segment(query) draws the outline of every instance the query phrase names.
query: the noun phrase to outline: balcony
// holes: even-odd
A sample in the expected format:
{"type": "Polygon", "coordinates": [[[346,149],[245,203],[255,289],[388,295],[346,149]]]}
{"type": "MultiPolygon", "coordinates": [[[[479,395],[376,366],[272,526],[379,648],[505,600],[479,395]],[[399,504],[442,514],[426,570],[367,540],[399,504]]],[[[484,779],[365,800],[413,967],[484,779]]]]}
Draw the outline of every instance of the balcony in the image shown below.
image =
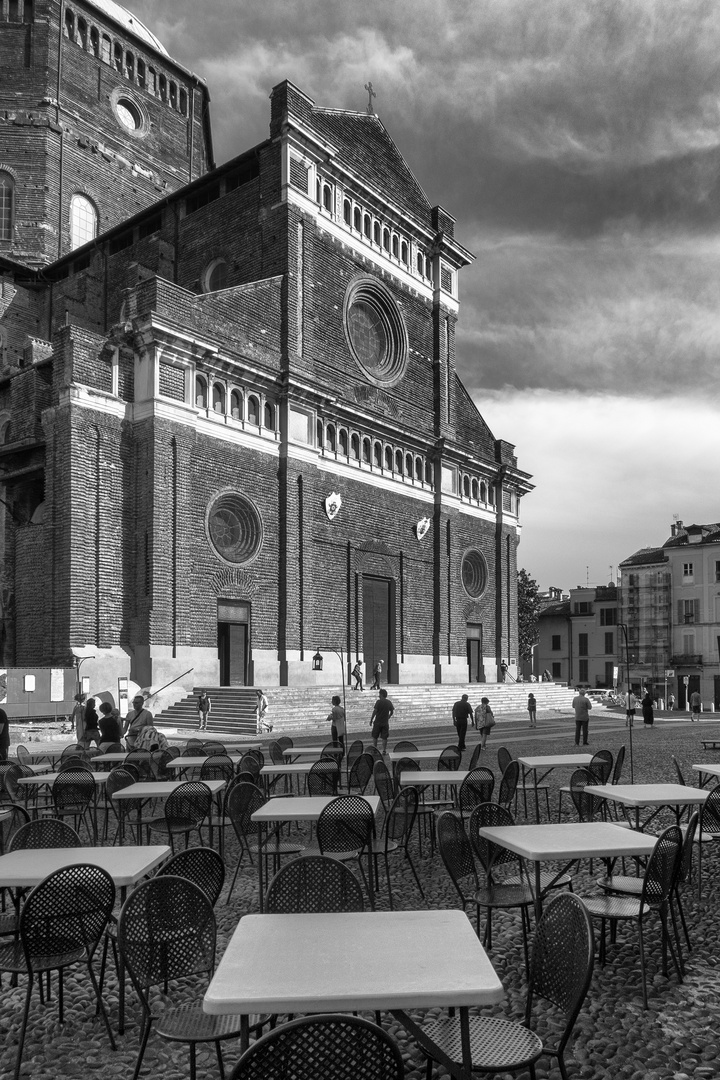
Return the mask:
{"type": "Polygon", "coordinates": [[[703,667],[703,659],[702,654],[680,654],[670,658],[668,666],[678,668],[699,667],[703,667]]]}

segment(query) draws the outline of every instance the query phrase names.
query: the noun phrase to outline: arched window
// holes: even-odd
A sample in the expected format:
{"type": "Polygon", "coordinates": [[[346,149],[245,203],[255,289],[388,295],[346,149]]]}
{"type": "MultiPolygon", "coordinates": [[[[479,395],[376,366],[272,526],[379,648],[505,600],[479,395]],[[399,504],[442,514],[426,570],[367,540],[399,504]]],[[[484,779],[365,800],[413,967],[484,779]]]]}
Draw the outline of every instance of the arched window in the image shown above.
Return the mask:
{"type": "Polygon", "coordinates": [[[418,253],[416,265],[417,265],[417,271],[421,276],[423,273],[424,261],[422,253],[418,253]]]}
{"type": "Polygon", "coordinates": [[[395,235],[393,235],[392,240],[392,254],[394,257],[398,257],[399,245],[398,237],[395,235]]]}
{"type": "Polygon", "coordinates": [[[350,455],[351,459],[355,460],[359,460],[359,438],[357,434],[352,434],[350,442],[350,455]]]}
{"type": "Polygon", "coordinates": [[[425,483],[431,486],[433,482],[433,471],[432,462],[426,459],[425,466],[425,483]]]}
{"type": "Polygon", "coordinates": [[[180,88],[179,103],[180,112],[183,116],[187,116],[188,112],[188,99],[187,90],[180,88]]]}
{"type": "Polygon", "coordinates": [[[432,266],[430,258],[425,258],[425,275],[428,279],[432,279],[432,266]]]}
{"type": "Polygon", "coordinates": [[[334,425],[328,423],[325,433],[325,447],[328,451],[335,452],[336,446],[336,434],[334,425]]]}
{"type": "Polygon", "coordinates": [[[351,204],[349,200],[345,199],[343,205],[343,211],[344,221],[349,227],[351,224],[352,210],[351,204]]]}
{"type": "Polygon", "coordinates": [[[390,251],[390,232],[386,227],[383,231],[383,238],[382,243],[383,247],[386,251],[390,251]]]}
{"type": "Polygon", "coordinates": [[[196,375],[195,386],[195,390],[196,406],[199,408],[207,408],[207,382],[201,377],[196,375]]]}
{"type": "Polygon", "coordinates": [[[401,260],[404,264],[408,264],[408,246],[407,242],[403,241],[401,245],[401,260]]]}
{"type": "Polygon", "coordinates": [[[29,23],[33,22],[33,0],[25,0],[23,7],[23,23],[29,23]]]}
{"type": "Polygon", "coordinates": [[[253,395],[248,398],[248,419],[249,423],[259,426],[260,424],[260,410],[258,398],[253,395]]]}
{"type": "Polygon", "coordinates": [[[85,20],[81,18],[78,18],[77,27],[77,36],[78,42],[82,47],[83,49],[87,50],[88,39],[87,24],[85,20]]]}
{"type": "Polygon", "coordinates": [[[417,457],[415,460],[415,477],[418,481],[422,482],[423,474],[423,463],[421,458],[417,457]]]}
{"type": "Polygon", "coordinates": [[[148,83],[147,88],[149,93],[156,95],[157,91],[157,78],[155,70],[151,67],[148,67],[148,83]]]}
{"type": "Polygon", "coordinates": [[[114,46],[114,65],[117,71],[122,72],[123,66],[123,48],[121,44],[116,42],[114,46]]]}
{"type": "Polygon", "coordinates": [[[359,232],[361,231],[361,225],[362,217],[360,209],[356,206],[354,210],[353,220],[353,224],[355,229],[359,232]]]}
{"type": "Polygon", "coordinates": [[[478,500],[478,483],[476,479],[472,479],[471,494],[473,500],[476,501],[478,500]]]}
{"type": "Polygon", "coordinates": [[[340,429],[338,438],[339,450],[342,455],[346,457],[348,456],[348,432],[344,429],[340,429]]]}
{"type": "Polygon", "coordinates": [[[323,445],[323,426],[322,422],[318,419],[316,426],[316,445],[321,449],[323,445]]]}
{"type": "Polygon", "coordinates": [[[320,178],[316,178],[316,200],[320,205],[322,196],[322,188],[320,178]]]}
{"type": "Polygon", "coordinates": [[[227,275],[228,268],[227,263],[224,259],[216,259],[210,265],[203,276],[203,287],[205,292],[215,292],[226,288],[228,284],[227,275]]]}
{"type": "Polygon", "coordinates": [[[125,72],[126,76],[130,81],[134,81],[135,69],[135,60],[134,55],[130,52],[126,50],[125,57],[125,72]]]}
{"type": "Polygon", "coordinates": [[[144,61],[138,57],[137,66],[137,83],[142,89],[146,89],[146,69],[144,61]]]}
{"type": "Polygon", "coordinates": [[[463,496],[469,499],[470,495],[470,482],[469,478],[466,474],[463,478],[463,496]]]}
{"type": "Polygon", "coordinates": [[[401,450],[397,450],[395,454],[395,471],[400,475],[402,475],[403,467],[403,454],[401,450]]]}
{"type": "Polygon", "coordinates": [[[381,240],[381,229],[379,224],[376,220],[373,225],[373,242],[380,246],[381,240]]]}
{"type": "Polygon", "coordinates": [[[64,35],[71,40],[74,40],[75,34],[74,29],[75,21],[73,12],[66,8],[65,14],[64,31],[64,35]]]}
{"type": "Polygon", "coordinates": [[[375,442],[373,448],[373,464],[377,466],[381,466],[382,460],[382,447],[379,442],[375,442]]]}
{"type": "Polygon", "coordinates": [[[213,388],[213,410],[218,413],[225,414],[225,389],[223,385],[219,383],[214,383],[213,388]]]}
{"type": "Polygon", "coordinates": [[[172,108],[177,109],[177,84],[173,81],[169,81],[169,98],[170,104],[172,108]]]}
{"type": "Polygon", "coordinates": [[[167,99],[167,80],[165,74],[159,74],[159,92],[161,100],[166,101],[167,99]]]}
{"type": "Polygon", "coordinates": [[[413,473],[413,460],[412,455],[408,453],[405,458],[405,472],[407,476],[412,477],[413,473]]]}
{"type": "MultiPolygon", "coordinates": [[[[96,27],[91,27],[90,34],[90,40],[91,52],[95,57],[99,57],[100,53],[100,43],[99,32],[96,27]]],[[[27,8],[27,0],[25,5],[27,8]]]]}
{"type": "Polygon", "coordinates": [[[108,35],[103,34],[101,40],[101,58],[106,64],[110,64],[111,60],[111,41],[108,35]]]}
{"type": "Polygon", "coordinates": [[[483,503],[487,503],[487,487],[484,481],[480,485],[480,499],[483,503]]]}
{"type": "Polygon", "coordinates": [[[325,185],[323,189],[323,206],[328,212],[332,212],[332,191],[329,185],[325,185]]]}
{"type": "Polygon", "coordinates": [[[362,461],[368,464],[370,463],[371,447],[370,441],[368,438],[364,438],[362,444],[362,461]]]}
{"type": "Polygon", "coordinates": [[[237,390],[233,390],[231,393],[231,414],[234,419],[239,420],[243,420],[243,399],[241,393],[237,390]]]}
{"type": "Polygon", "coordinates": [[[275,411],[274,406],[270,403],[266,402],[264,408],[264,427],[269,430],[274,431],[275,429],[275,411]]]}
{"type": "Polygon", "coordinates": [[[488,489],[488,502],[491,506],[495,504],[495,495],[493,486],[489,484],[488,489]]]}
{"type": "Polygon", "coordinates": [[[363,227],[364,235],[369,239],[371,236],[371,219],[369,215],[365,213],[363,223],[363,227]]]}
{"type": "Polygon", "coordinates": [[[388,446],[385,450],[384,457],[385,469],[392,472],[393,460],[393,453],[392,448],[388,446]]]}
{"type": "Polygon", "coordinates": [[[0,241],[11,241],[13,236],[14,194],[15,187],[13,178],[8,172],[0,172],[0,241]]]}
{"type": "Polygon", "coordinates": [[[73,250],[93,240],[97,236],[98,215],[95,207],[85,195],[77,194],[72,196],[70,206],[70,222],[71,246],[73,250]]]}

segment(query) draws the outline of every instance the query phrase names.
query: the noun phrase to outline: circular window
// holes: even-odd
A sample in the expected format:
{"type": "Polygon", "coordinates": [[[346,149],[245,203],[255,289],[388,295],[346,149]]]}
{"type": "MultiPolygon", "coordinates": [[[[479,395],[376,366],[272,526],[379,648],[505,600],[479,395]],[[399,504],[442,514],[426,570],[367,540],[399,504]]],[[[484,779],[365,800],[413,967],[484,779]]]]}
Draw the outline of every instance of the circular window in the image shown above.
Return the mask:
{"type": "Polygon", "coordinates": [[[345,300],[344,323],[347,340],[356,361],[370,381],[381,387],[396,384],[404,374],[407,358],[407,333],[402,317],[391,293],[384,285],[372,278],[365,278],[354,282],[349,288],[345,300]]]}
{"type": "Polygon", "coordinates": [[[149,121],[143,106],[134,96],[130,96],[124,88],[117,88],[110,94],[110,101],[115,117],[124,131],[136,137],[143,137],[149,129],[149,121]]]}
{"type": "Polygon", "coordinates": [[[206,526],[210,542],[217,555],[225,561],[234,565],[249,563],[257,556],[262,546],[263,536],[262,522],[259,513],[253,504],[244,496],[234,491],[227,491],[218,495],[208,508],[206,526]]]}
{"type": "Polygon", "coordinates": [[[477,599],[483,595],[487,584],[487,566],[483,555],[477,549],[470,549],[463,557],[461,571],[463,587],[470,597],[477,599]]]}

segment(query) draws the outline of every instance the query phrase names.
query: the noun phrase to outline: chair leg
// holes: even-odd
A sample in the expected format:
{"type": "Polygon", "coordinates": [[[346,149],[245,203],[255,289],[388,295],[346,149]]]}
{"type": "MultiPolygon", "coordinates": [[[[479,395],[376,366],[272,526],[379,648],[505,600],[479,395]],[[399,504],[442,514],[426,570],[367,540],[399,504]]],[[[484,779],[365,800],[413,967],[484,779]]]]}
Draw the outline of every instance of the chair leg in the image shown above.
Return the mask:
{"type": "Polygon", "coordinates": [[[427,907],[427,900],[412,859],[406,846],[405,848],[405,856],[410,865],[414,877],[420,893],[423,900],[427,907]]]}
{"type": "Polygon", "coordinates": [[[640,959],[641,965],[642,988],[644,1007],[647,1011],[648,1006],[646,969],[645,962],[644,939],[642,922],[641,918],[638,923],[639,929],[640,959]]]}
{"type": "Polygon", "coordinates": [[[144,1056],[150,1033],[152,1021],[152,1016],[144,1011],[143,1020],[143,1027],[141,1031],[141,1039],[133,1077],[133,1080],[138,1080],[144,1056]]]}
{"type": "Polygon", "coordinates": [[[92,966],[90,958],[88,961],[88,970],[100,1011],[103,1017],[111,1046],[113,1050],[117,1049],[113,1034],[105,1008],[97,981],[92,966]]]}
{"type": "Polygon", "coordinates": [[[224,1066],[221,1049],[221,1044],[220,1040],[215,1041],[216,1054],[218,1063],[218,1067],[220,1076],[220,1080],[225,1080],[224,1066]]]}
{"type": "Polygon", "coordinates": [[[14,1080],[19,1080],[21,1064],[23,1052],[30,1007],[33,983],[33,976],[29,972],[25,1004],[18,1047],[14,1077],[14,1080]]]}

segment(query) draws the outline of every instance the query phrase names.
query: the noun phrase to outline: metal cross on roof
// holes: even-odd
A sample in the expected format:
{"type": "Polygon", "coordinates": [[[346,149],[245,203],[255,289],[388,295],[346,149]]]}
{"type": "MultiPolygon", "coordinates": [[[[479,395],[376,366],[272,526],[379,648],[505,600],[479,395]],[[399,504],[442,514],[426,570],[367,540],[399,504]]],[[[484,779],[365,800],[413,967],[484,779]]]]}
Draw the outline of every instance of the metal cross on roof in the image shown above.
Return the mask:
{"type": "Polygon", "coordinates": [[[373,88],[372,82],[369,82],[364,85],[364,89],[368,92],[369,99],[368,97],[367,113],[374,116],[375,112],[372,101],[373,98],[377,97],[377,95],[373,88]]]}

